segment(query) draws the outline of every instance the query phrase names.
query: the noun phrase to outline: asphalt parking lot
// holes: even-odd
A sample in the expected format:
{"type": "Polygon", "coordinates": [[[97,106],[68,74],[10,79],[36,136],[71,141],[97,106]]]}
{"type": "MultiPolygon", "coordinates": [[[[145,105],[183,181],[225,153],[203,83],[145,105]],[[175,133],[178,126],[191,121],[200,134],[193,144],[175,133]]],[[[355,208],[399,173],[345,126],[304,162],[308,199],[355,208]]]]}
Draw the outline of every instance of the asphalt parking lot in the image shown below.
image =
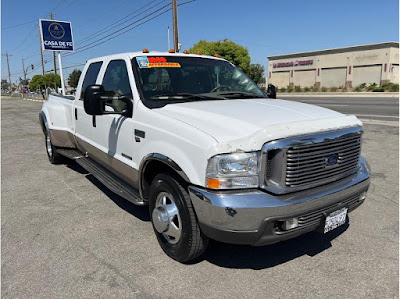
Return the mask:
{"type": "Polygon", "coordinates": [[[46,157],[43,134],[37,121],[41,103],[14,98],[3,98],[1,100],[2,155],[1,216],[2,298],[267,298],[398,298],[399,176],[399,151],[398,120],[374,123],[365,122],[363,152],[372,167],[371,186],[364,204],[350,214],[350,223],[326,235],[311,233],[288,241],[265,247],[236,246],[214,242],[202,259],[187,265],[180,264],[167,257],[159,246],[153,232],[146,207],[137,207],[110,192],[93,177],[74,163],[67,165],[51,165],[46,157]]]}

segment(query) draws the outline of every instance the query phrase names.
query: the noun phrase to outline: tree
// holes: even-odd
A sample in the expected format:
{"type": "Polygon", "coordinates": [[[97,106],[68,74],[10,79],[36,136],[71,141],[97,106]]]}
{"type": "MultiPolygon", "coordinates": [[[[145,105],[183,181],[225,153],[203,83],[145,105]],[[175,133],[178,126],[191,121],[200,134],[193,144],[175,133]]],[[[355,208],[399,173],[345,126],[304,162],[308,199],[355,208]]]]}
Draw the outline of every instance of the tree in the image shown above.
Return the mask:
{"type": "Polygon", "coordinates": [[[31,81],[30,82],[29,86],[31,90],[35,90],[40,89],[40,90],[44,89],[48,87],[54,88],[55,87],[60,87],[61,85],[61,81],[60,76],[52,73],[51,74],[41,75],[37,75],[33,76],[31,81]]]}
{"type": "Polygon", "coordinates": [[[44,76],[42,75],[35,75],[34,77],[33,75],[31,82],[30,80],[29,86],[30,90],[36,90],[40,89],[41,90],[45,88],[44,76]]]}
{"type": "Polygon", "coordinates": [[[251,80],[252,80],[257,84],[259,84],[265,82],[264,72],[265,70],[264,66],[263,66],[259,64],[250,64],[249,70],[247,74],[251,80]]]}
{"type": "Polygon", "coordinates": [[[246,48],[226,39],[223,40],[208,42],[204,40],[201,40],[193,46],[190,50],[191,53],[196,53],[200,51],[205,55],[213,56],[217,54],[221,57],[229,61],[241,69],[247,74],[250,68],[250,57],[247,49],[246,48]]]}
{"type": "Polygon", "coordinates": [[[74,88],[76,88],[78,85],[79,79],[82,72],[80,70],[76,69],[75,68],[69,76],[68,79],[68,85],[69,85],[74,88]]]}
{"type": "Polygon", "coordinates": [[[49,73],[49,74],[44,75],[44,79],[46,87],[52,87],[50,88],[59,87],[61,86],[61,80],[60,76],[53,73],[49,73]]]}
{"type": "Polygon", "coordinates": [[[6,79],[2,79],[1,82],[1,89],[9,89],[9,87],[10,85],[6,79]]]}

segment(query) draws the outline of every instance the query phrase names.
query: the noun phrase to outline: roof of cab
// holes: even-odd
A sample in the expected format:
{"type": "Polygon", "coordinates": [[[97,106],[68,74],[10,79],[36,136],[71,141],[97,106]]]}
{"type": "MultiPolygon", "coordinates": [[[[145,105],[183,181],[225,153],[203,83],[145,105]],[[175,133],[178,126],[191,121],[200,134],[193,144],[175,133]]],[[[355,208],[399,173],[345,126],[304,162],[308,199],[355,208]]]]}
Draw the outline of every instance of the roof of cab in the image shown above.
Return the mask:
{"type": "Polygon", "coordinates": [[[86,62],[89,62],[102,61],[111,59],[116,59],[120,58],[124,56],[128,56],[131,59],[135,57],[146,56],[170,56],[189,57],[195,57],[211,59],[220,60],[224,60],[225,62],[225,59],[218,57],[205,55],[191,54],[177,53],[173,53],[157,51],[149,51],[148,53],[144,53],[141,51],[139,52],[128,52],[109,55],[104,56],[90,59],[86,62]]]}

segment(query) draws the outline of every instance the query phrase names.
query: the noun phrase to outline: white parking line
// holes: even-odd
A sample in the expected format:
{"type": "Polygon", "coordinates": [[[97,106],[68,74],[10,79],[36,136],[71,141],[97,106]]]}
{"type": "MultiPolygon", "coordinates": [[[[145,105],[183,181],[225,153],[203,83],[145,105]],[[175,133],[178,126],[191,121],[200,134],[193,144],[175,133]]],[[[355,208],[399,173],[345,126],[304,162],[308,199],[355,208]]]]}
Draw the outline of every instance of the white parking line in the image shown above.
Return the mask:
{"type": "Polygon", "coordinates": [[[351,105],[339,104],[320,104],[318,105],[324,106],[339,107],[346,107],[351,105]]]}
{"type": "Polygon", "coordinates": [[[399,122],[397,121],[390,121],[380,120],[370,119],[360,118],[361,121],[365,124],[382,125],[386,126],[399,127],[399,122]]]}
{"type": "Polygon", "coordinates": [[[397,118],[398,120],[399,116],[395,116],[383,115],[362,114],[356,114],[356,116],[368,118],[369,117],[387,118],[397,118]]]}

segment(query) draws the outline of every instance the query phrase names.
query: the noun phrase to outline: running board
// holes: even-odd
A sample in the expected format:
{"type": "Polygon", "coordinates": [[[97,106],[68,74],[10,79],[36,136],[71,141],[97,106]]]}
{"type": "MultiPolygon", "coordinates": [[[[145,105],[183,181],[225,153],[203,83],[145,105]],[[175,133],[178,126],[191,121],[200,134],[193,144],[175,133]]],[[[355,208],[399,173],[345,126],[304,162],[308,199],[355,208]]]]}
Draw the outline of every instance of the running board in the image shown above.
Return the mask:
{"type": "Polygon", "coordinates": [[[85,157],[79,150],[73,149],[57,149],[57,152],[63,156],[64,156],[70,159],[74,160],[85,157]]]}
{"type": "Polygon", "coordinates": [[[90,158],[86,157],[79,151],[75,149],[58,149],[57,152],[62,155],[70,159],[74,160],[82,167],[90,173],[106,187],[111,191],[136,205],[147,205],[147,203],[141,199],[138,191],[96,162],[90,158]]]}

